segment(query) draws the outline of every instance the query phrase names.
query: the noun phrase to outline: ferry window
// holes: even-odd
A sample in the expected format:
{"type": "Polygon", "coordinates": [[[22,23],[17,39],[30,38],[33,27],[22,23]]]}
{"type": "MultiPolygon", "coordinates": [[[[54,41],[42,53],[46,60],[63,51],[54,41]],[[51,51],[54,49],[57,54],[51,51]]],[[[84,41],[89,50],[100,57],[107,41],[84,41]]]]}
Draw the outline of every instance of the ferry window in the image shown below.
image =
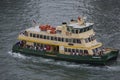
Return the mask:
{"type": "Polygon", "coordinates": [[[92,41],[95,40],[95,36],[92,36],[91,39],[92,41]]]}
{"type": "Polygon", "coordinates": [[[73,43],[76,43],[76,39],[73,39],[73,43]]]}
{"type": "Polygon", "coordinates": [[[61,34],[61,30],[57,30],[56,33],[61,34]]]}
{"type": "Polygon", "coordinates": [[[37,46],[37,43],[34,43],[34,46],[37,46]]]}
{"type": "Polygon", "coordinates": [[[89,29],[89,27],[87,27],[86,30],[87,32],[89,29]]]}
{"type": "Polygon", "coordinates": [[[76,34],[78,34],[78,30],[76,28],[75,32],[76,30],[76,34]]]}
{"type": "Polygon", "coordinates": [[[80,28],[79,33],[82,33],[83,31],[83,29],[81,29],[80,28]]]}
{"type": "Polygon", "coordinates": [[[70,29],[71,28],[67,27],[67,31],[70,31],[70,29]]]}
{"type": "Polygon", "coordinates": [[[32,37],[32,33],[30,33],[30,37],[32,37]]]}
{"type": "Polygon", "coordinates": [[[46,35],[44,35],[44,39],[46,39],[46,35]]]}
{"type": "Polygon", "coordinates": [[[40,47],[43,47],[45,45],[41,44],[40,47]]]}
{"type": "Polygon", "coordinates": [[[72,49],[72,52],[75,52],[75,49],[72,49]]]}
{"type": "Polygon", "coordinates": [[[51,36],[51,40],[53,40],[53,36],[51,36]]]}
{"type": "Polygon", "coordinates": [[[88,28],[87,26],[86,31],[89,31],[89,27],[88,28]]]}
{"type": "Polygon", "coordinates": [[[88,41],[91,42],[91,40],[92,39],[88,38],[88,41]]]}
{"type": "Polygon", "coordinates": [[[72,40],[73,39],[68,39],[68,42],[71,42],[72,40]]]}
{"type": "Polygon", "coordinates": [[[54,37],[54,40],[57,41],[57,37],[54,37]]]}
{"type": "Polygon", "coordinates": [[[77,48],[76,50],[77,54],[79,51],[77,48]]]}
{"type": "Polygon", "coordinates": [[[83,30],[84,33],[86,31],[84,27],[83,30]]]}
{"type": "Polygon", "coordinates": [[[39,34],[37,34],[37,38],[39,38],[39,34]]]}
{"type": "Polygon", "coordinates": [[[90,27],[88,27],[88,30],[90,30],[90,27]]]}
{"type": "Polygon", "coordinates": [[[87,54],[88,54],[88,50],[84,50],[84,53],[87,54]]]}
{"type": "Polygon", "coordinates": [[[48,41],[49,40],[49,36],[47,36],[48,41]]]}
{"type": "Polygon", "coordinates": [[[67,52],[67,48],[65,48],[65,52],[67,52]]]}
{"type": "Polygon", "coordinates": [[[72,33],[75,33],[75,31],[76,30],[72,29],[72,33]]]}
{"type": "Polygon", "coordinates": [[[36,37],[35,33],[34,35],[33,33],[33,37],[36,37]]]}
{"type": "Polygon", "coordinates": [[[68,48],[68,52],[71,52],[71,50],[72,49],[68,48]]]}
{"type": "Polygon", "coordinates": [[[81,40],[79,39],[77,39],[77,43],[81,43],[81,40]]]}
{"type": "Polygon", "coordinates": [[[62,42],[64,42],[64,38],[61,38],[62,42]]]}
{"type": "Polygon", "coordinates": [[[93,41],[93,36],[89,37],[91,38],[91,41],[93,41]]]}
{"type": "Polygon", "coordinates": [[[83,50],[78,51],[81,53],[83,53],[83,50]]]}
{"type": "Polygon", "coordinates": [[[68,38],[66,38],[66,42],[68,42],[68,38]]]}
{"type": "Polygon", "coordinates": [[[86,38],[85,41],[87,44],[89,42],[88,38],[86,38]]]}
{"type": "Polygon", "coordinates": [[[62,38],[58,37],[58,41],[61,41],[61,39],[62,38]]]}
{"type": "Polygon", "coordinates": [[[90,28],[91,30],[93,26],[94,25],[92,25],[88,27],[90,28]]]}
{"type": "Polygon", "coordinates": [[[42,38],[42,35],[40,35],[40,38],[42,38]]]}

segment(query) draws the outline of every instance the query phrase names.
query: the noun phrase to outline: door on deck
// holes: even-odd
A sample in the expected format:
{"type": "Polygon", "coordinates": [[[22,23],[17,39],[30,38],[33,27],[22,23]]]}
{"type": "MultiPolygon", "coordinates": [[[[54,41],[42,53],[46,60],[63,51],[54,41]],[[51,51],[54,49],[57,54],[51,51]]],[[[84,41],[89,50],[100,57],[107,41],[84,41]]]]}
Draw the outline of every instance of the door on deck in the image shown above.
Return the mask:
{"type": "Polygon", "coordinates": [[[59,53],[59,46],[53,46],[53,51],[55,54],[59,53]]]}

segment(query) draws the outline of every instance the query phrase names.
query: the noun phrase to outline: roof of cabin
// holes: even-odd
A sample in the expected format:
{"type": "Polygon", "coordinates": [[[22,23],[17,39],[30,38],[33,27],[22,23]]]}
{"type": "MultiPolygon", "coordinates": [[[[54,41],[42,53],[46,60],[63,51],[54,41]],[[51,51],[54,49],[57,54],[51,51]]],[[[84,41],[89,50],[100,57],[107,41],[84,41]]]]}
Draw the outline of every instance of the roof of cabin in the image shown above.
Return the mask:
{"type": "MultiPolygon", "coordinates": [[[[83,25],[79,25],[79,23],[70,23],[72,24],[68,24],[68,26],[72,26],[74,28],[83,28],[93,25],[93,23],[86,23],[83,25]]],[[[26,31],[27,31],[40,32],[41,31],[39,27],[39,25],[37,26],[26,29],[26,31]]]]}
{"type": "Polygon", "coordinates": [[[72,26],[74,28],[82,28],[87,27],[93,25],[93,23],[86,23],[83,25],[78,24],[80,23],[72,23],[67,26],[72,26]]]}
{"type": "Polygon", "coordinates": [[[27,31],[31,31],[38,32],[42,31],[39,29],[39,26],[34,26],[36,27],[32,27],[25,30],[27,31]]]}

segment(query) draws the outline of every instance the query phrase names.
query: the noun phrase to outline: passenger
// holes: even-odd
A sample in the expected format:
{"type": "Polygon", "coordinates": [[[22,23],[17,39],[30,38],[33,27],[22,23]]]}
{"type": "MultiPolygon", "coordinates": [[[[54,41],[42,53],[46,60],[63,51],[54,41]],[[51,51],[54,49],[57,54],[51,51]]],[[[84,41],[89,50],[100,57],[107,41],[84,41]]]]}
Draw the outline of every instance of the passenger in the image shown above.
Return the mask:
{"type": "Polygon", "coordinates": [[[46,47],[44,47],[45,52],[46,51],[46,47]]]}
{"type": "Polygon", "coordinates": [[[35,45],[34,50],[36,50],[36,46],[35,45]]]}
{"type": "Polygon", "coordinates": [[[42,48],[39,46],[38,49],[39,50],[42,48]]]}
{"type": "Polygon", "coordinates": [[[78,51],[76,54],[77,55],[79,55],[78,51]]]}
{"type": "Polygon", "coordinates": [[[73,52],[73,55],[75,55],[77,54],[73,52]]]}
{"type": "Polygon", "coordinates": [[[38,50],[38,46],[36,46],[36,50],[38,50]]]}
{"type": "Polygon", "coordinates": [[[105,48],[103,48],[102,51],[105,52],[105,48]]]}
{"type": "Polygon", "coordinates": [[[40,51],[43,51],[43,48],[40,48],[40,51]]]}

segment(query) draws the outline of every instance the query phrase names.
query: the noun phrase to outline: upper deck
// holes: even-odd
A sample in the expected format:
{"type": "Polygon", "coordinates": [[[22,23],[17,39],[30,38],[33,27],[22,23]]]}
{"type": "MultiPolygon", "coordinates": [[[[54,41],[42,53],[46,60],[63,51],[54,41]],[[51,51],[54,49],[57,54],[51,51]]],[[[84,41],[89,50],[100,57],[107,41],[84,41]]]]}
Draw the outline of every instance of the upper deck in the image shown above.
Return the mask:
{"type": "Polygon", "coordinates": [[[72,23],[67,26],[70,26],[74,28],[79,29],[80,29],[88,27],[93,25],[93,23],[85,23],[82,25],[81,25],[78,23],[72,23]]]}
{"type": "Polygon", "coordinates": [[[61,26],[53,27],[49,25],[40,25],[26,29],[25,31],[29,32],[30,33],[43,34],[53,36],[65,37],[68,38],[66,37],[73,38],[89,38],[87,37],[95,35],[95,32],[93,30],[93,23],[90,23],[86,22],[86,23],[81,20],[82,21],[77,20],[79,21],[72,21],[68,24],[66,23],[62,23],[62,25],[61,26]]]}

